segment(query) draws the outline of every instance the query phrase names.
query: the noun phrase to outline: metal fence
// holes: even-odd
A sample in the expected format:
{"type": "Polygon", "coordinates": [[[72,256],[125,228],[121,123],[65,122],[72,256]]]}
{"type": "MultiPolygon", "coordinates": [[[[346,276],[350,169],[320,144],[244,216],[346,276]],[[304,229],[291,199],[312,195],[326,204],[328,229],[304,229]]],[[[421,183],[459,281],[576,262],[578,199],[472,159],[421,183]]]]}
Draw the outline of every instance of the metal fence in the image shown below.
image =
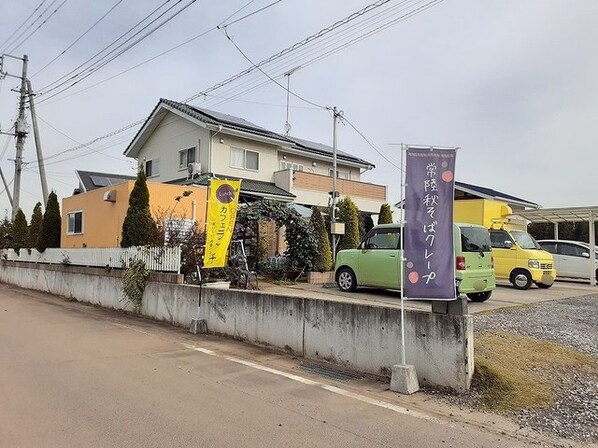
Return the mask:
{"type": "Polygon", "coordinates": [[[56,248],[49,248],[41,253],[34,249],[21,249],[18,254],[12,249],[5,249],[0,251],[0,257],[5,260],[21,262],[27,262],[95,267],[127,268],[131,261],[140,259],[144,261],[147,269],[153,271],[180,273],[181,257],[181,247],[131,247],[129,248],[74,248],[70,249],[56,248]]]}

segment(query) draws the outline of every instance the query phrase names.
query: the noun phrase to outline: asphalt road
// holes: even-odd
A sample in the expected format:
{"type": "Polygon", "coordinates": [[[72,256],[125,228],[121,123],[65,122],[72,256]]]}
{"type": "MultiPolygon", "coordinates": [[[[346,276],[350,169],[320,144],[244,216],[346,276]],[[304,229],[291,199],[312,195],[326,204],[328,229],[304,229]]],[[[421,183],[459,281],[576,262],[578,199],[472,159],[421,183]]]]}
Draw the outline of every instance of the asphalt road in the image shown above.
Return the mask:
{"type": "Polygon", "coordinates": [[[500,447],[537,446],[507,422],[496,417],[465,412],[436,403],[423,393],[403,397],[387,390],[388,385],[370,378],[341,382],[309,374],[300,368],[301,360],[260,349],[235,341],[208,336],[193,336],[185,330],[124,314],[100,309],[35,292],[0,284],[0,447],[261,447],[500,447]]]}

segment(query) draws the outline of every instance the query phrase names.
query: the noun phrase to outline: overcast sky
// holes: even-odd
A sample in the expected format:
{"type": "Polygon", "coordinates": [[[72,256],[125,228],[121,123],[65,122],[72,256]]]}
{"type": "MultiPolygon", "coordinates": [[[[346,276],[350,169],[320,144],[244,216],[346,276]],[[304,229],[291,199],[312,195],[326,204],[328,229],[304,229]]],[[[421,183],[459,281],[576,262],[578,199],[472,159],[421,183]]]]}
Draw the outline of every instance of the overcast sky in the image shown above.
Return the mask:
{"type": "MultiPolygon", "coordinates": [[[[417,0],[405,1],[394,0],[337,29],[335,41],[344,45],[357,38],[357,42],[333,53],[331,40],[320,39],[262,68],[271,77],[286,86],[285,71],[301,66],[290,78],[290,122],[294,136],[332,145],[332,119],[329,111],[318,106],[337,106],[347,118],[377,149],[372,148],[349,124],[339,126],[338,149],[373,162],[377,168],[361,176],[364,181],[389,185],[389,203],[400,200],[400,143],[459,147],[455,179],[498,190],[548,207],[598,205],[596,168],[598,160],[598,3],[594,0],[500,0],[445,0],[393,24],[388,22],[430,2],[417,0]]],[[[0,52],[29,57],[29,72],[36,98],[49,185],[61,199],[71,195],[77,184],[75,169],[135,174],[135,164],[121,155],[139,127],[102,139],[93,145],[54,156],[147,117],[161,97],[182,101],[213,86],[251,66],[240,50],[255,64],[373,3],[361,0],[262,0],[196,1],[176,17],[117,58],[68,89],[70,82],[52,91],[52,84],[90,59],[158,7],[165,0],[48,0],[19,28],[43,0],[3,0],[0,9],[0,43],[12,38],[0,46],[0,52]],[[122,72],[207,31],[205,35],[127,72],[122,72]],[[216,26],[223,23],[236,48],[216,26]],[[114,6],[111,12],[80,39],[80,37],[114,6]],[[32,27],[28,26],[50,5],[46,13],[32,27]]],[[[258,71],[195,99],[190,104],[238,116],[280,133],[286,121],[286,91],[258,71]]],[[[29,220],[34,203],[42,200],[32,135],[26,141],[22,185],[21,206],[29,220]]],[[[17,111],[16,79],[6,77],[0,86],[0,125],[7,132],[17,111]]],[[[1,167],[10,183],[14,176],[15,140],[3,135],[0,140],[1,167]]],[[[5,58],[4,70],[19,75],[20,62],[5,58]]],[[[190,2],[170,0],[159,11],[172,6],[171,13],[190,2]]],[[[0,211],[10,209],[5,192],[0,195],[0,211]]]]}

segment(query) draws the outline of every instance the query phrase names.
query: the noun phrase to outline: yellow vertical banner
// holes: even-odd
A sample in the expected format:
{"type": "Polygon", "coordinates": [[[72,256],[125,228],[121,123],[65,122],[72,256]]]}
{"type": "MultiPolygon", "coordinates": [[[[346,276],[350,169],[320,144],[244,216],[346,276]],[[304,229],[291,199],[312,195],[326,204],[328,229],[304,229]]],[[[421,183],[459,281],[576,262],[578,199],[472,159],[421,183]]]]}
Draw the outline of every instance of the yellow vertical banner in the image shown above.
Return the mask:
{"type": "Polygon", "coordinates": [[[226,266],[227,254],[235,225],[241,181],[220,180],[212,179],[210,182],[210,192],[208,208],[208,214],[206,234],[206,246],[204,256],[204,268],[216,268],[226,266]]]}

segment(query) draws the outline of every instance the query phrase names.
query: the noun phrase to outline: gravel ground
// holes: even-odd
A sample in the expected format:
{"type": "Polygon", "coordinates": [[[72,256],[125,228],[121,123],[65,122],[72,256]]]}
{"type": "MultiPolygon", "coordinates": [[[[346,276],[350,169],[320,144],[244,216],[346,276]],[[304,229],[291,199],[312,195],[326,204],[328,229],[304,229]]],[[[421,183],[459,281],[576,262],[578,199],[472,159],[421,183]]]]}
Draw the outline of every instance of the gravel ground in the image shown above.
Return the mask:
{"type": "MultiPolygon", "coordinates": [[[[474,315],[474,328],[476,333],[490,330],[500,330],[571,346],[596,358],[596,368],[593,372],[598,372],[598,295],[560,300],[486,314],[474,315]]],[[[573,368],[557,378],[556,402],[552,408],[541,410],[530,410],[517,413],[515,417],[522,427],[529,427],[540,432],[577,441],[593,443],[598,442],[598,374],[583,374],[573,368]]],[[[475,402],[475,391],[470,397],[464,399],[475,402]]]]}

